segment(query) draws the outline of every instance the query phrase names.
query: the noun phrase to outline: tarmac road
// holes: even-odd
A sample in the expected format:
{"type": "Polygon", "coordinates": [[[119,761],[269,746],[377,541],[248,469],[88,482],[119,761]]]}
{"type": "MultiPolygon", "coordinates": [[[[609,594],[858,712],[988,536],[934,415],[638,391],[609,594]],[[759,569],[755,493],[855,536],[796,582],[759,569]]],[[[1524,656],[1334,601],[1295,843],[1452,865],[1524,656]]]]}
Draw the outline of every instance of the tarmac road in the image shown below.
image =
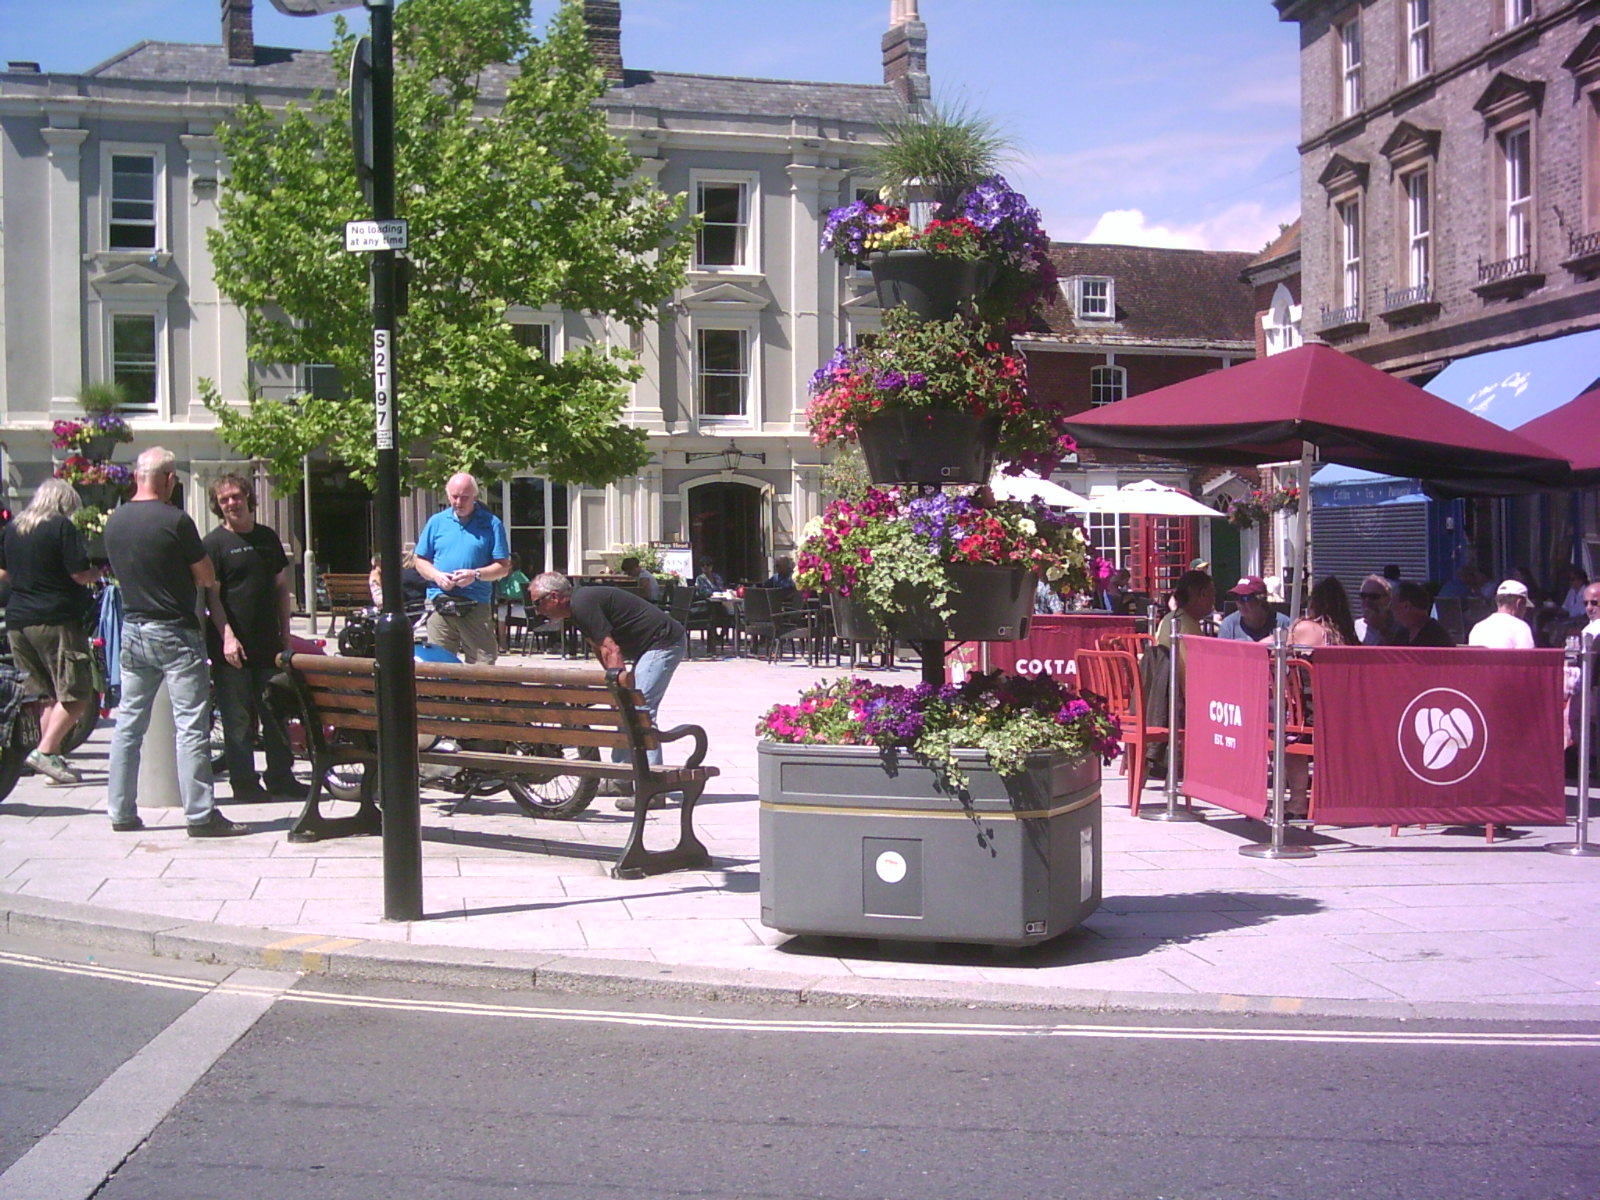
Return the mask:
{"type": "Polygon", "coordinates": [[[1038,1195],[1089,1200],[1311,1200],[1579,1200],[1600,1190],[1600,1035],[1563,1023],[1338,1020],[1265,1016],[1083,1017],[1056,1014],[812,1008],[560,998],[482,989],[328,979],[183,964],[0,938],[1,1200],[153,1200],[227,1195],[232,1200],[467,1200],[515,1195],[584,1200],[618,1197],[951,1198],[1038,1195]]]}

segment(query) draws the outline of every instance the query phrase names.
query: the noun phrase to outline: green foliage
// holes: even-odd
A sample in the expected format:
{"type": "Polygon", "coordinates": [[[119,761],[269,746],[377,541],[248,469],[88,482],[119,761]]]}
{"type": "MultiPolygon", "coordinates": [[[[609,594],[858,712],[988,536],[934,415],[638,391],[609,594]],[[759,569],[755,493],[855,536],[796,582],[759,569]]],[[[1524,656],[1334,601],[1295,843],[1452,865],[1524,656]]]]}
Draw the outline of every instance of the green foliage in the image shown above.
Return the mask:
{"type": "Polygon", "coordinates": [[[127,392],[121,383],[109,382],[87,384],[79,391],[78,402],[85,412],[91,415],[113,413],[127,403],[127,392]]]}
{"type": "Polygon", "coordinates": [[[858,445],[851,443],[843,446],[831,461],[824,466],[820,474],[820,487],[823,497],[828,500],[840,499],[857,502],[864,498],[871,485],[871,480],[864,457],[858,445]]]}
{"type": "MultiPolygon", "coordinates": [[[[588,52],[578,0],[564,0],[541,42],[528,30],[528,0],[409,0],[395,9],[396,215],[409,221],[410,308],[397,333],[396,373],[400,438],[416,480],[439,487],[452,472],[470,469],[484,481],[527,467],[562,482],[599,485],[638,469],[649,460],[645,434],[620,423],[628,385],[641,374],[628,352],[607,346],[571,347],[558,364],[517,343],[504,317],[508,305],[555,306],[641,328],[681,283],[693,239],[682,237],[681,205],[643,177],[595,103],[606,87],[588,52]]],[[[258,363],[332,363],[346,386],[348,397],[280,403],[255,397],[239,409],[202,380],[202,396],[236,451],[266,459],[281,479],[297,476],[300,456],[323,447],[371,483],[374,469],[368,256],[343,251],[343,223],[368,215],[356,184],[348,126],[348,94],[344,91],[283,111],[247,102],[220,133],[231,167],[220,198],[222,227],[209,235],[219,287],[249,315],[249,354],[258,363]]],[[[332,61],[347,63],[354,42],[341,22],[332,61]]]]}
{"type": "Polygon", "coordinates": [[[870,166],[892,195],[900,184],[915,180],[952,189],[966,190],[987,176],[997,174],[1014,153],[1014,143],[994,120],[974,112],[960,101],[946,100],[931,105],[924,114],[906,114],[880,128],[886,142],[873,153],[870,166]]]}

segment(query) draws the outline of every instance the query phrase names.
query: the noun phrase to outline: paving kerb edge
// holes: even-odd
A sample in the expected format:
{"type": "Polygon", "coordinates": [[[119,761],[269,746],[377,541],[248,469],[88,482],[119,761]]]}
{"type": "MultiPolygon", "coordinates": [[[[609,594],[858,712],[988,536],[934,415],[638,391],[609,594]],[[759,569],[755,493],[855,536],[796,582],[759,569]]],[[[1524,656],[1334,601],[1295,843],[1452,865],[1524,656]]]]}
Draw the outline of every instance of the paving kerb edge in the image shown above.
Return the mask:
{"type": "Polygon", "coordinates": [[[1068,989],[1007,982],[964,983],[803,975],[764,971],[455,947],[427,947],[373,939],[335,950],[314,949],[319,943],[349,941],[336,935],[309,935],[168,918],[16,895],[0,895],[0,913],[8,933],[178,960],[284,970],[331,977],[475,986],[648,999],[774,1001],[803,1006],[962,1009],[1150,1014],[1155,1013],[1403,1020],[1600,1024],[1600,1013],[1585,1006],[1480,1004],[1254,996],[1205,993],[1179,994],[1068,989]],[[272,948],[284,942],[305,942],[273,954],[272,948]]]}

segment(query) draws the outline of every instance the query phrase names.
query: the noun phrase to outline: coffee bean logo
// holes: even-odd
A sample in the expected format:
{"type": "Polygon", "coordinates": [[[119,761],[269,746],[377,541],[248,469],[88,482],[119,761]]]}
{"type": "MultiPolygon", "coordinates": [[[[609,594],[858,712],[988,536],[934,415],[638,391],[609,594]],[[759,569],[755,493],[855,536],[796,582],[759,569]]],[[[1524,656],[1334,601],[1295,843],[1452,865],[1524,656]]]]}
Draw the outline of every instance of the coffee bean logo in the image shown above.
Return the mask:
{"type": "Polygon", "coordinates": [[[1408,770],[1418,779],[1431,785],[1440,786],[1457,783],[1471,775],[1482,762],[1487,744],[1487,728],[1481,710],[1469,696],[1454,689],[1436,688],[1421,693],[1409,703],[1399,722],[1398,737],[1400,755],[1408,770]]]}

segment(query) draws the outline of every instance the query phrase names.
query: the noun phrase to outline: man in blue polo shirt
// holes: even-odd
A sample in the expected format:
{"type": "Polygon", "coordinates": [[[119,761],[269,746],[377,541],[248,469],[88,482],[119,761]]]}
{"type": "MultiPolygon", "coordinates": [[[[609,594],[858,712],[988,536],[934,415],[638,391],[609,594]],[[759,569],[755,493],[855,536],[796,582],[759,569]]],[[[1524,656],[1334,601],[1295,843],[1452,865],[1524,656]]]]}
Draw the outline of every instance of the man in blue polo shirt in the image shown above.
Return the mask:
{"type": "Polygon", "coordinates": [[[493,608],[493,583],[510,572],[510,549],[503,522],[478,503],[478,486],[472,474],[458,473],[447,482],[445,490],[449,507],[429,518],[415,547],[415,567],[429,582],[426,631],[430,641],[459,655],[465,662],[494,664],[498,651],[493,608]]]}

